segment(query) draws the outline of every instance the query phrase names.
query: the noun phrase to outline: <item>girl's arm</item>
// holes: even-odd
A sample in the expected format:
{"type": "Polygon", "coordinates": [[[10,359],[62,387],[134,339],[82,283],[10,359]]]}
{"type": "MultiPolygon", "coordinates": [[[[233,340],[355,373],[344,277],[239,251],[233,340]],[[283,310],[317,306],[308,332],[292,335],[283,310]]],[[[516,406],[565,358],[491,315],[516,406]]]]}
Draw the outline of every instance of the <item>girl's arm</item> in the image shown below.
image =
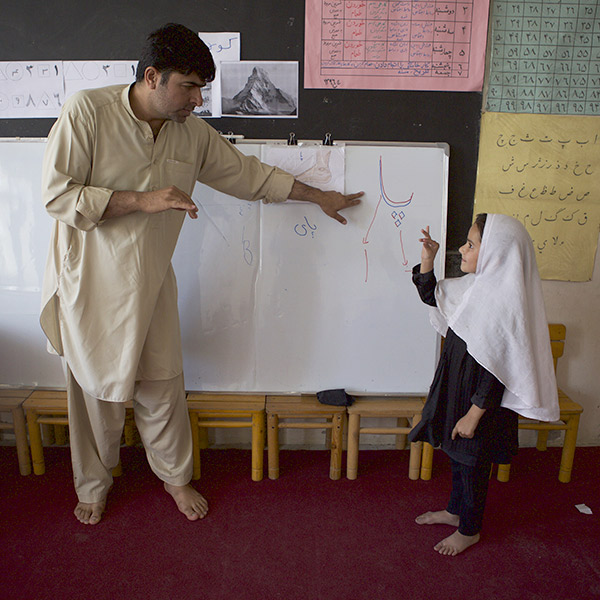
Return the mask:
{"type": "Polygon", "coordinates": [[[494,410],[500,407],[505,387],[492,373],[481,367],[476,393],[471,398],[471,406],[467,413],[460,419],[457,422],[452,431],[452,437],[453,441],[457,436],[464,438],[472,438],[481,419],[488,409],[494,410]]]}
{"type": "Polygon", "coordinates": [[[429,232],[429,225],[426,228],[421,230],[424,237],[418,240],[422,243],[421,260],[421,265],[416,265],[413,269],[413,282],[417,288],[420,297],[423,302],[428,305],[434,307],[436,306],[435,294],[436,280],[433,270],[433,265],[435,257],[439,248],[439,244],[431,239],[429,232]]]}
{"type": "Polygon", "coordinates": [[[420,273],[426,273],[433,271],[434,260],[439,248],[439,244],[430,237],[429,226],[425,227],[427,228],[421,230],[424,237],[419,239],[422,244],[420,273]]]}
{"type": "Polygon", "coordinates": [[[472,404],[470,409],[462,418],[458,420],[452,431],[451,437],[453,441],[458,436],[462,438],[473,438],[474,434],[479,422],[486,410],[486,409],[481,408],[474,404],[472,404]]]}

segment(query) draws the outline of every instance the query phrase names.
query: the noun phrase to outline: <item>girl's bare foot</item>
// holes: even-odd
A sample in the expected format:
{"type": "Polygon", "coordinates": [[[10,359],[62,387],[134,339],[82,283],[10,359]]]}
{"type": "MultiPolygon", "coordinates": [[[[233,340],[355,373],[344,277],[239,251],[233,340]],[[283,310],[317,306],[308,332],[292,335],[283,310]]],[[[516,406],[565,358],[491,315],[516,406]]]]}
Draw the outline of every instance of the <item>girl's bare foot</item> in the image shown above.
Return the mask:
{"type": "Polygon", "coordinates": [[[468,548],[478,542],[480,538],[480,534],[478,533],[472,536],[466,536],[462,534],[457,530],[451,535],[438,543],[433,549],[444,555],[455,556],[468,548]]]}
{"type": "Polygon", "coordinates": [[[74,510],[74,514],[81,523],[86,524],[95,525],[100,521],[106,505],[106,500],[94,503],[89,503],[79,502],[74,510]]]}
{"type": "Polygon", "coordinates": [[[460,519],[458,515],[451,514],[446,510],[432,512],[431,510],[415,518],[415,522],[418,524],[444,524],[458,527],[460,519]]]}
{"type": "Polygon", "coordinates": [[[189,484],[182,486],[177,486],[164,482],[164,489],[172,496],[176,503],[178,508],[189,520],[194,521],[205,517],[208,511],[208,504],[205,498],[189,484]]]}

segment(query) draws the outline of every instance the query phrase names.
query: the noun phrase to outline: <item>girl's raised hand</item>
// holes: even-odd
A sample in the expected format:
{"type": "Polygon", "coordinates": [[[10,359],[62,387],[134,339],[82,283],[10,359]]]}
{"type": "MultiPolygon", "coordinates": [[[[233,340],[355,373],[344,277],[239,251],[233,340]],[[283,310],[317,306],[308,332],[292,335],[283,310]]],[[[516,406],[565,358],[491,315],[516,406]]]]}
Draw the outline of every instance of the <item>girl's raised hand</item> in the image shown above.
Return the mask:
{"type": "Polygon", "coordinates": [[[425,227],[427,228],[420,230],[424,237],[420,238],[418,241],[422,243],[421,260],[421,272],[427,272],[433,270],[433,262],[439,249],[439,243],[431,238],[429,230],[429,226],[425,227]]]}

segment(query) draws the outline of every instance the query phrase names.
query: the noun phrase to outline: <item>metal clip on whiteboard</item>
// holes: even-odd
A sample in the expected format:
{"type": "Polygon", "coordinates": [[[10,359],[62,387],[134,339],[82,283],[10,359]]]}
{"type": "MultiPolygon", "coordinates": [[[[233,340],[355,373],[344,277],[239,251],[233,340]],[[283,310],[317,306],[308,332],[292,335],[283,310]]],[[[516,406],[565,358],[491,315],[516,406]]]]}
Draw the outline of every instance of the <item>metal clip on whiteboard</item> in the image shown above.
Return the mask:
{"type": "Polygon", "coordinates": [[[291,132],[289,135],[288,142],[287,140],[287,145],[297,145],[298,143],[294,132],[291,132]]]}
{"type": "Polygon", "coordinates": [[[326,133],[324,138],[323,141],[323,145],[327,146],[331,146],[334,145],[331,133],[329,132],[327,133],[326,133]]]}
{"type": "Polygon", "coordinates": [[[220,131],[217,132],[223,137],[227,139],[233,144],[235,144],[237,139],[244,139],[244,135],[241,135],[235,134],[231,131],[225,134],[220,131]]]}

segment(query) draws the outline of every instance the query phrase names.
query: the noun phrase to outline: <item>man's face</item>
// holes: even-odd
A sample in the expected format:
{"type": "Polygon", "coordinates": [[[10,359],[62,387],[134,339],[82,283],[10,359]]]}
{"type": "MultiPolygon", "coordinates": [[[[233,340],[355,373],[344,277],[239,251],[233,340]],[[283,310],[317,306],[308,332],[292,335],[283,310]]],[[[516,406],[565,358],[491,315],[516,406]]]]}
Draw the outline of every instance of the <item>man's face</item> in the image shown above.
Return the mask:
{"type": "Polygon", "coordinates": [[[171,71],[170,75],[160,74],[159,84],[154,88],[152,98],[154,110],[158,118],[173,120],[182,124],[197,106],[202,106],[202,98],[201,89],[207,83],[194,73],[187,75],[171,71]]]}

